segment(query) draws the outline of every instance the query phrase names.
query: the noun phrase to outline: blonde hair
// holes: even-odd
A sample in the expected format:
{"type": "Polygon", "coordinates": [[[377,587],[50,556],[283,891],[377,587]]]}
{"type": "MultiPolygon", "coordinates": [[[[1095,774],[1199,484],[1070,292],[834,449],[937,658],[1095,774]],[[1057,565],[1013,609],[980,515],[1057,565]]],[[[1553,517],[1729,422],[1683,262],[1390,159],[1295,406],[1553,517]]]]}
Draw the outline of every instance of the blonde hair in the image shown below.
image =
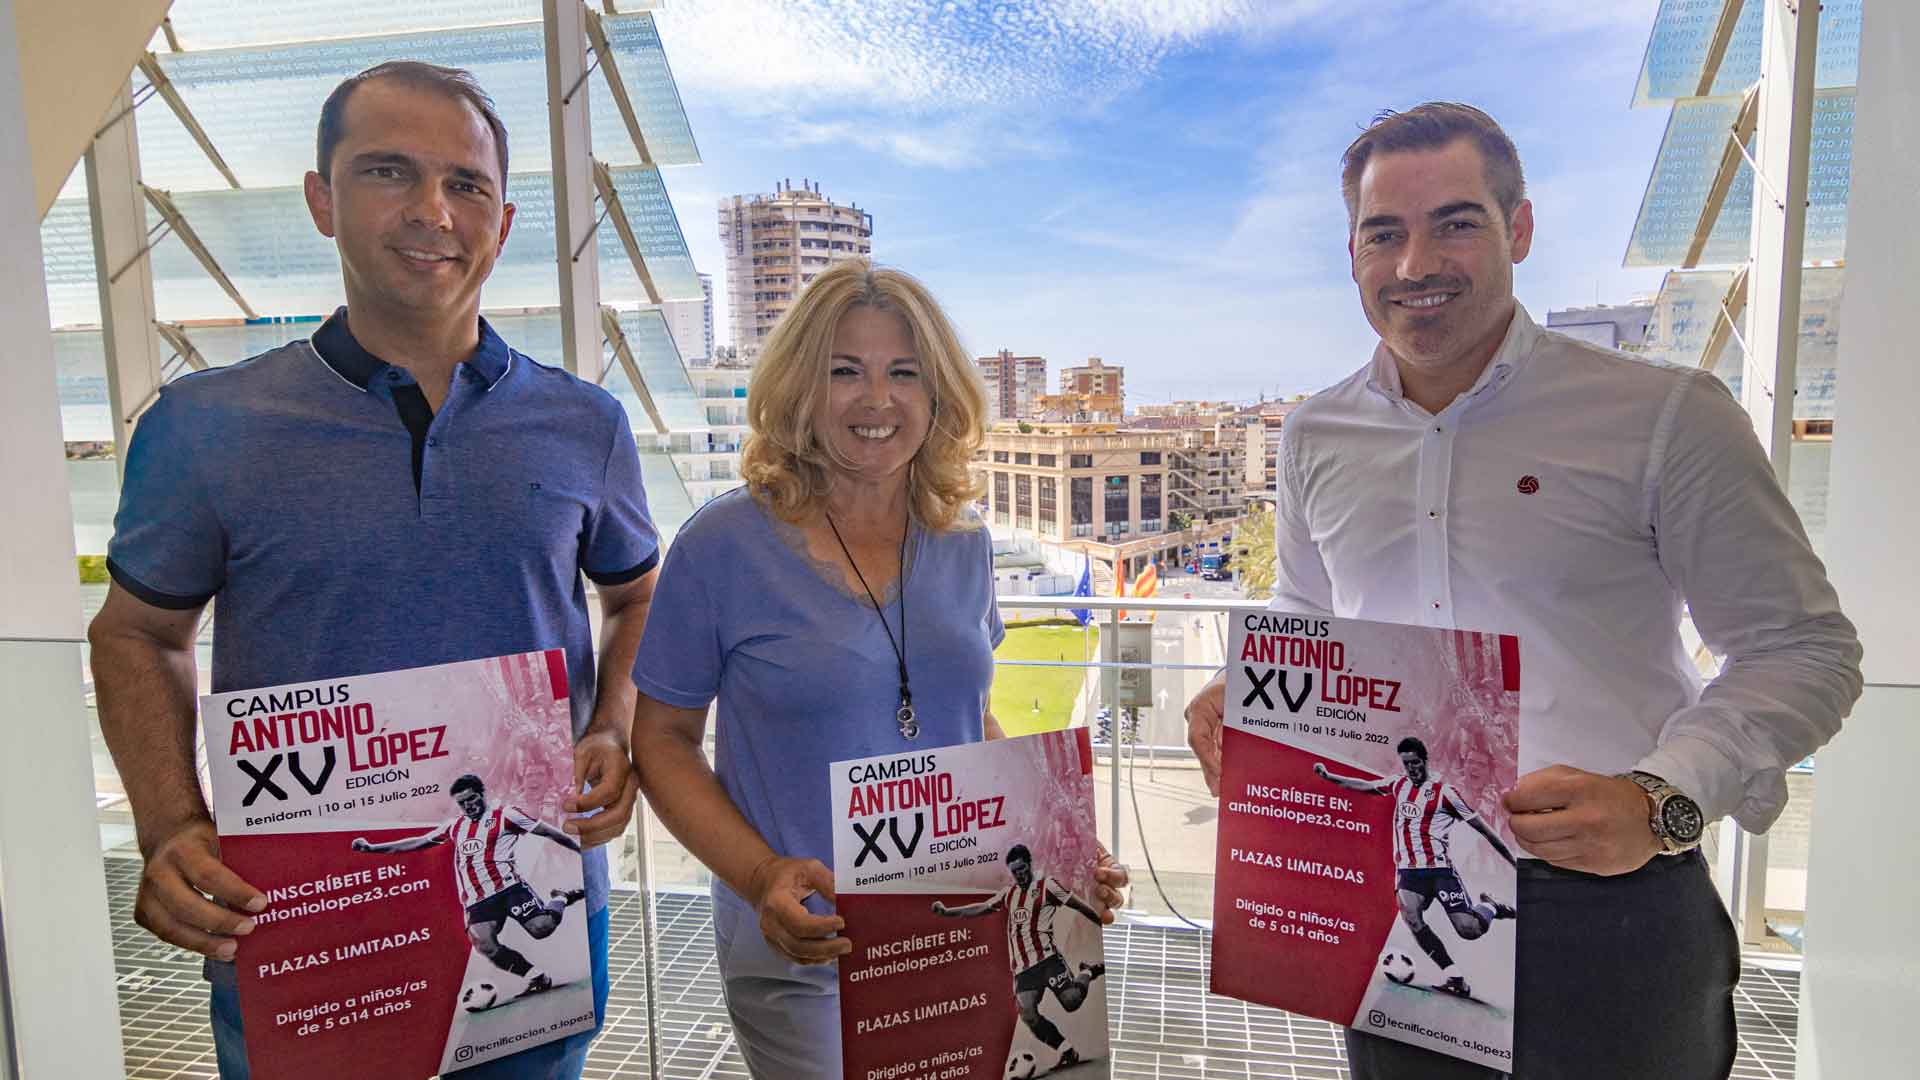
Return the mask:
{"type": "Polygon", "coordinates": [[[909,329],[932,411],[929,433],[909,464],[908,497],[911,514],[926,527],[945,531],[977,525],[964,511],[981,492],[970,466],[984,438],[985,388],[979,372],[938,303],[918,280],[898,270],[875,267],[865,259],[837,263],[814,278],[770,333],[751,380],[748,402],[750,433],[742,452],[742,474],[754,497],[785,521],[798,522],[822,505],[833,484],[835,465],[846,466],[814,429],[814,414],[830,380],[832,340],[843,315],[860,306],[901,315],[909,329]]]}

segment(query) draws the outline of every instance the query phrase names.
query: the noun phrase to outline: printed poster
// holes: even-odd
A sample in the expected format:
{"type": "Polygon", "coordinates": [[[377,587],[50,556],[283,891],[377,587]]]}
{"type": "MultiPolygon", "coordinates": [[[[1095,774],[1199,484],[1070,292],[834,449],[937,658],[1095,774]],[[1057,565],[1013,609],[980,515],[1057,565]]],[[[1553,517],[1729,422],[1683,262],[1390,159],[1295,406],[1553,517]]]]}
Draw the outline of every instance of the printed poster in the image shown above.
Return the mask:
{"type": "Polygon", "coordinates": [[[836,893],[853,952],[838,962],[846,1080],[995,1080],[1047,1076],[1084,1080],[1109,1077],[1106,972],[1101,924],[1093,900],[1097,848],[1090,742],[1085,728],[842,762],[832,765],[836,893]]]}
{"type": "Polygon", "coordinates": [[[1501,796],[1515,784],[1518,770],[1519,646],[1512,636],[1285,614],[1262,610],[1231,614],[1211,983],[1218,993],[1315,1017],[1510,1071],[1517,912],[1513,838],[1501,796]]]}
{"type": "Polygon", "coordinates": [[[574,783],[566,657],[556,650],[409,670],[205,696],[201,707],[223,861],[270,899],[252,934],[239,938],[236,962],[248,1057],[254,1075],[282,1080],[357,1078],[412,1080],[502,1057],[594,1025],[581,854],[576,840],[562,831],[562,804],[574,783]]]}

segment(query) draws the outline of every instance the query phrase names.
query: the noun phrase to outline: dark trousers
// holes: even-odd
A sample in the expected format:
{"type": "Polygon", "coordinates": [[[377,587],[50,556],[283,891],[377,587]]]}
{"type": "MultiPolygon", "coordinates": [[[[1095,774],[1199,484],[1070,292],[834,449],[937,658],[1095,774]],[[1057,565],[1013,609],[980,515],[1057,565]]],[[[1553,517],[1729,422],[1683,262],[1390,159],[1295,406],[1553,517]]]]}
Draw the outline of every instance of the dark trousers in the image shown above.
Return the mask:
{"type": "MultiPolygon", "coordinates": [[[[1523,859],[1518,875],[1517,965],[1513,1076],[1518,1080],[1722,1080],[1732,1071],[1736,1040],[1732,995],[1740,964],[1737,936],[1698,851],[1679,857],[1657,857],[1636,873],[1602,878],[1523,859]]],[[[1506,1074],[1360,1031],[1347,1030],[1346,1043],[1354,1080],[1489,1080],[1506,1074]]]]}

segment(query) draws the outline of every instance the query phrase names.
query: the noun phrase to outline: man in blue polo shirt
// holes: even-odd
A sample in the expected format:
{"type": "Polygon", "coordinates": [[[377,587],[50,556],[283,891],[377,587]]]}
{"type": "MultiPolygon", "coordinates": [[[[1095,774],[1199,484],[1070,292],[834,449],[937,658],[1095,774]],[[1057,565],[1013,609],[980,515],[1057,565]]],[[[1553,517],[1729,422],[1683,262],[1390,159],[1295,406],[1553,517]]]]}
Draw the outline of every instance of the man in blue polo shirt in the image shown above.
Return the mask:
{"type": "MultiPolygon", "coordinates": [[[[129,796],[146,865],[134,918],[159,938],[207,955],[214,1030],[223,1080],[248,1078],[231,957],[266,898],[224,866],[195,771],[194,637],[201,609],[216,596],[212,686],[218,692],[561,647],[566,653],[573,696],[578,796],[565,826],[584,846],[597,1011],[605,1016],[607,935],[605,842],[624,831],[637,791],[626,746],[635,695],[630,678],[658,561],[631,432],[622,408],[604,391],[513,352],[478,315],[480,291],[507,237],[515,208],[504,200],[507,136],[488,98],[465,72],[400,61],[351,77],[328,98],[319,123],[318,168],[305,179],[314,224],[338,244],[348,302],[312,336],[231,366],[188,376],[165,387],[132,438],[109,563],[114,585],[90,632],[100,720],[129,796]],[[603,615],[598,683],[582,573],[595,582],[603,615]]],[[[591,1033],[462,1071],[461,1077],[578,1078],[591,1033]]]]}

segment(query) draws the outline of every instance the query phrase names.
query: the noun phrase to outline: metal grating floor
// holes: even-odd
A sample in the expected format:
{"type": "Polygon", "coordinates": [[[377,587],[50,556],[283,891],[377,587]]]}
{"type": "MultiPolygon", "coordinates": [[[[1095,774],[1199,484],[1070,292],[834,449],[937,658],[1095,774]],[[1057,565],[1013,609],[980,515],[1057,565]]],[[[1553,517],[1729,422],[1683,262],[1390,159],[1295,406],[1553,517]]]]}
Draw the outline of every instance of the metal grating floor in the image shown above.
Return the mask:
{"type": "MultiPolygon", "coordinates": [[[[1136,926],[1113,928],[1108,935],[1115,1077],[1134,1080],[1345,1080],[1344,1053],[1337,1029],[1329,1024],[1208,994],[1206,935],[1191,930],[1136,926]]],[[[155,941],[132,923],[130,912],[140,870],[137,860],[109,857],[107,878],[129,1080],[217,1080],[197,957],[155,941]]],[[[728,1029],[712,952],[709,901],[703,896],[672,893],[658,897],[662,1075],[673,1080],[745,1080],[748,1076],[728,1029]]],[[[639,896],[616,892],[613,903],[608,1024],[591,1052],[585,1080],[645,1077],[648,1055],[639,896]]],[[[1741,1047],[1732,1077],[1742,1080],[1780,1080],[1794,1076],[1799,974],[1747,964],[1735,1000],[1741,1047]]]]}

